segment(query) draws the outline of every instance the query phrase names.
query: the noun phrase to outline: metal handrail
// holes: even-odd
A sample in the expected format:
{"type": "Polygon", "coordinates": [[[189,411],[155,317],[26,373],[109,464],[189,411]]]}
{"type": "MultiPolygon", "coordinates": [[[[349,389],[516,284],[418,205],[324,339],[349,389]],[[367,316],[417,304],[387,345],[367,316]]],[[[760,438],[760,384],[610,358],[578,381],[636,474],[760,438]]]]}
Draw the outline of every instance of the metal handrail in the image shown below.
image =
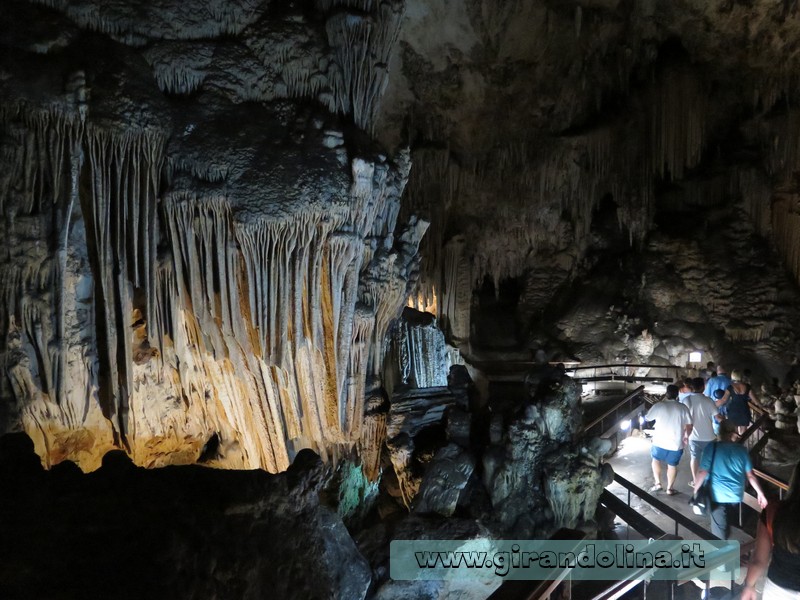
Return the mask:
{"type": "Polygon", "coordinates": [[[608,374],[610,375],[590,376],[574,376],[573,379],[578,382],[585,383],[608,382],[624,382],[628,383],[639,382],[663,382],[667,380],[667,378],[658,376],[640,376],[620,374],[608,374]]]}
{"type": "Polygon", "coordinates": [[[630,404],[636,397],[644,392],[645,386],[640,386],[628,394],[621,400],[611,408],[588,424],[584,428],[584,432],[588,431],[603,421],[607,417],[618,410],[621,407],[626,404],[630,404]]]}
{"type": "MultiPolygon", "coordinates": [[[[635,369],[639,368],[662,369],[669,371],[680,371],[684,368],[676,365],[636,363],[610,363],[610,364],[578,366],[576,367],[565,367],[563,371],[574,374],[577,371],[590,370],[594,370],[597,376],[597,370],[602,369],[619,368],[619,367],[635,369]]],[[[476,367],[485,370],[487,366],[501,367],[501,370],[510,371],[521,368],[530,367],[538,367],[545,366],[541,363],[533,360],[476,360],[471,363],[476,367]]],[[[560,363],[547,363],[551,367],[560,363]]],[[[657,377],[654,379],[666,379],[661,377],[657,377]]]]}
{"type": "Polygon", "coordinates": [[[704,539],[716,540],[720,539],[709,531],[642,489],[637,486],[617,473],[615,473],[614,480],[629,491],[628,504],[630,504],[630,493],[634,494],[670,518],[675,522],[675,535],[678,535],[678,526],[680,525],[694,534],[699,536],[704,539]]]}
{"type": "Polygon", "coordinates": [[[789,484],[783,480],[773,476],[761,470],[753,468],[753,474],[765,481],[774,485],[783,491],[789,491],[789,484]]]}
{"type": "Polygon", "coordinates": [[[769,410],[764,407],[756,403],[755,404],[752,400],[748,400],[748,405],[751,410],[763,416],[769,416],[769,410]]]}
{"type": "MultiPolygon", "coordinates": [[[[489,600],[539,600],[543,598],[549,598],[558,586],[566,580],[573,568],[568,566],[561,568],[555,568],[551,570],[552,578],[539,581],[507,579],[489,596],[489,600]]],[[[582,541],[586,539],[586,533],[572,530],[560,530],[568,534],[567,537],[559,536],[559,532],[549,539],[553,540],[560,539],[576,541],[576,549],[582,541]]]]}
{"type": "MultiPolygon", "coordinates": [[[[755,412],[761,412],[761,416],[750,426],[740,438],[740,442],[744,442],[758,430],[762,430],[763,435],[761,440],[756,443],[750,451],[751,457],[754,453],[756,454],[760,451],[769,435],[769,431],[764,430],[763,426],[765,422],[770,421],[769,413],[760,406],[755,412]]],[[[789,484],[781,479],[775,477],[760,469],[753,468],[753,474],[760,479],[777,487],[779,491],[779,498],[783,499],[784,492],[789,491],[789,484]]],[[[757,407],[750,401],[751,409],[757,407]]]]}
{"type": "MultiPolygon", "coordinates": [[[[529,600],[539,600],[543,598],[548,598],[556,589],[571,573],[573,567],[568,567],[558,568],[553,570],[553,579],[542,581],[534,588],[526,598],[529,600]]],[[[575,541],[579,543],[586,538],[585,536],[575,541]]]]}
{"type": "Polygon", "coordinates": [[[659,364],[661,365],[634,363],[614,363],[612,364],[590,365],[575,367],[566,367],[564,371],[572,371],[594,369],[618,367],[645,368],[657,368],[681,370],[683,368],[675,365],[667,365],[659,364]]]}
{"type": "Polygon", "coordinates": [[[762,414],[740,437],[739,442],[743,443],[758,430],[761,428],[765,421],[769,419],[768,415],[762,414]]]}
{"type": "MultiPolygon", "coordinates": [[[[761,480],[778,488],[778,495],[780,500],[783,500],[784,493],[788,491],[790,487],[789,483],[768,473],[760,468],[752,468],[753,474],[761,480]]],[[[759,458],[759,454],[768,441],[770,436],[770,431],[763,431],[762,437],[750,450],[751,459],[754,464],[758,464],[755,459],[759,458]]],[[[750,435],[762,425],[764,421],[770,420],[767,414],[763,414],[743,435],[743,440],[750,435]]],[[[745,491],[745,500],[748,505],[755,510],[760,510],[756,497],[745,491]]]]}
{"type": "Polygon", "coordinates": [[[646,539],[650,538],[657,539],[667,535],[663,530],[607,489],[604,489],[598,501],[598,503],[603,505],[626,523],[628,527],[632,528],[646,539]]]}

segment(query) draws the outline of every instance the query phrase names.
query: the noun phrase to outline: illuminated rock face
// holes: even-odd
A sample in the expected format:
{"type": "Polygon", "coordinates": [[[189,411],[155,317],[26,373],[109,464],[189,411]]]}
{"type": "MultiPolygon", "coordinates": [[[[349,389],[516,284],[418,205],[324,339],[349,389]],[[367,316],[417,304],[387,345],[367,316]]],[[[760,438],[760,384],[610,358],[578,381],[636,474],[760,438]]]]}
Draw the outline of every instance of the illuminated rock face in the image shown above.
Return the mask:
{"type": "Polygon", "coordinates": [[[257,3],[188,4],[162,1],[141,14],[117,7],[53,3],[55,11],[15,3],[17,19],[34,18],[42,24],[36,33],[6,33],[3,57],[0,207],[8,250],[0,257],[2,361],[9,374],[1,386],[6,428],[23,427],[47,467],[68,458],[87,470],[95,469],[106,450],[120,447],[142,466],[203,462],[221,467],[285,471],[298,449],[310,447],[326,458],[350,449],[361,441],[366,392],[379,386],[384,336],[406,299],[419,242],[428,224],[412,218],[398,225],[399,202],[411,167],[406,152],[391,159],[371,148],[362,130],[344,127],[333,111],[350,115],[361,129],[369,129],[381,92],[380,54],[390,50],[398,16],[390,3],[382,3],[368,19],[323,1],[312,17],[290,8],[273,15],[257,3]],[[82,28],[96,29],[106,35],[81,33],[82,28]],[[353,61],[367,51],[374,60],[353,61]]]}

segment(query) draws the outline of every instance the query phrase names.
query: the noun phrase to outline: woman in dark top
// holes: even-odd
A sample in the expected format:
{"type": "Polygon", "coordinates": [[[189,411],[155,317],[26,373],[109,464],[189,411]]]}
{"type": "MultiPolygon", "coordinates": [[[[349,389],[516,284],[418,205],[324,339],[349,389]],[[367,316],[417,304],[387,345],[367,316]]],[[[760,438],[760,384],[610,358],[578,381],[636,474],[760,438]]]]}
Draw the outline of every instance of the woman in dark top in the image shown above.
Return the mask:
{"type": "Polygon", "coordinates": [[[763,595],[763,600],[800,600],[800,462],[793,472],[789,495],[784,501],[776,505],[771,505],[762,512],[758,527],[756,542],[755,556],[748,569],[741,600],[757,600],[758,596],[754,586],[769,565],[763,595]]]}
{"type": "Polygon", "coordinates": [[[732,383],[727,389],[722,399],[716,403],[717,405],[730,421],[736,424],[738,428],[738,432],[741,436],[750,424],[751,418],[751,413],[748,403],[751,399],[754,403],[758,403],[758,399],[753,392],[750,385],[744,381],[742,376],[738,371],[734,370],[731,374],[732,383]]]}

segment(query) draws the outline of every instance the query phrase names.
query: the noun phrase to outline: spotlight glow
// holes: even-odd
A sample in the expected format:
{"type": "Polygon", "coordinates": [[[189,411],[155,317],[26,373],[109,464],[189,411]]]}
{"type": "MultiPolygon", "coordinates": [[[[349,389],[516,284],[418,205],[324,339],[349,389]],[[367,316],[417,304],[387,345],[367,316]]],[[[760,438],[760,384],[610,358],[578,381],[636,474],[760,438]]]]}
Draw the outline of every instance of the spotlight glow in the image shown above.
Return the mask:
{"type": "Polygon", "coordinates": [[[629,431],[631,427],[631,420],[629,419],[625,419],[627,420],[623,420],[620,424],[620,429],[623,431],[629,431]]]}

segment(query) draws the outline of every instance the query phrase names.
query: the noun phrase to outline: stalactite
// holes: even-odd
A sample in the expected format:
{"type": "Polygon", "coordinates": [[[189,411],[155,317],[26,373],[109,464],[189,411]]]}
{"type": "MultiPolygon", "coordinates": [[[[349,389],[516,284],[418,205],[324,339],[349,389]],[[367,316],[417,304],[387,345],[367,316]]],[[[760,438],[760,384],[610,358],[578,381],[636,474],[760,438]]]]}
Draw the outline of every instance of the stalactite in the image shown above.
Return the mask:
{"type": "Polygon", "coordinates": [[[343,429],[351,439],[358,439],[362,437],[362,422],[366,397],[366,380],[363,376],[367,368],[375,318],[374,312],[360,305],[355,311],[349,362],[347,374],[347,396],[344,405],[343,429]]]}
{"type": "Polygon", "coordinates": [[[469,338],[470,330],[470,311],[472,296],[473,279],[466,256],[466,241],[462,235],[450,240],[445,247],[445,261],[441,286],[442,310],[442,318],[447,331],[456,340],[465,340],[469,338]]]}
{"type": "MultiPolygon", "coordinates": [[[[423,243],[423,260],[418,294],[430,300],[435,289],[439,295],[443,324],[452,330],[449,313],[454,309],[447,297],[454,271],[448,253],[445,232],[454,215],[467,222],[465,235],[470,238],[470,253],[465,257],[470,273],[466,296],[488,276],[495,281],[520,276],[529,266],[530,257],[543,248],[559,248],[565,243],[564,222],[567,215],[572,223],[571,238],[580,242],[588,237],[592,223],[590,216],[603,194],[611,193],[620,206],[620,226],[630,231],[632,243],[641,241],[650,227],[654,211],[652,174],[637,158],[637,150],[624,142],[626,135],[611,127],[602,127],[575,136],[543,140],[517,141],[499,146],[483,155],[468,157],[451,155],[447,150],[422,149],[415,154],[415,168],[411,174],[404,211],[418,213],[431,221],[430,231],[423,243]],[[500,196],[504,200],[489,208],[485,198],[500,196]],[[629,149],[624,152],[613,149],[621,147],[629,149]]],[[[468,337],[468,320],[464,320],[463,339],[468,337]]]]}
{"type": "Polygon", "coordinates": [[[393,377],[396,384],[419,388],[438,387],[445,387],[451,363],[451,357],[442,331],[438,329],[433,321],[426,321],[423,316],[404,311],[403,316],[392,327],[390,359],[392,364],[386,365],[386,370],[393,369],[398,371],[393,377]]]}
{"type": "Polygon", "coordinates": [[[683,177],[685,168],[692,168],[700,162],[705,143],[706,116],[708,112],[708,96],[695,72],[687,68],[670,67],[665,69],[654,92],[655,96],[652,115],[653,172],[658,174],[663,178],[667,176],[677,181],[683,177]]]}
{"type": "Polygon", "coordinates": [[[105,327],[106,368],[118,374],[110,376],[110,396],[106,401],[106,415],[115,418],[119,435],[125,435],[129,396],[132,386],[130,367],[132,360],[132,337],[128,332],[133,311],[130,284],[141,289],[146,300],[147,320],[154,314],[154,277],[156,201],[164,140],[159,134],[131,133],[115,136],[97,128],[87,128],[86,140],[91,182],[91,202],[87,217],[90,226],[87,230],[97,254],[99,282],[98,299],[104,309],[105,327]]]}
{"type": "Polygon", "coordinates": [[[194,92],[201,86],[207,75],[207,71],[212,62],[214,47],[207,43],[163,42],[159,44],[154,44],[145,51],[144,55],[153,69],[154,76],[160,90],[172,94],[190,94],[194,92]]]}
{"type": "Polygon", "coordinates": [[[385,399],[379,394],[373,394],[366,400],[364,423],[362,430],[363,432],[359,441],[359,451],[362,461],[364,473],[368,480],[372,482],[377,481],[381,472],[381,457],[386,436],[387,413],[385,399]]]}
{"type": "Polygon", "coordinates": [[[196,39],[239,34],[247,26],[257,20],[264,10],[264,5],[256,0],[240,0],[236,1],[216,0],[197,4],[190,2],[180,4],[156,3],[144,10],[134,5],[126,3],[98,6],[91,3],[75,2],[66,3],[59,0],[37,0],[39,4],[61,11],[82,28],[103,32],[126,43],[144,45],[147,36],[165,39],[196,39]]]}
{"type": "Polygon", "coordinates": [[[435,286],[423,291],[417,285],[416,288],[408,298],[406,302],[406,306],[422,312],[427,312],[437,317],[441,317],[438,297],[435,286]]]}
{"type": "MultiPolygon", "coordinates": [[[[746,135],[763,147],[766,154],[764,165],[768,179],[752,169],[739,171],[731,186],[733,191],[741,197],[759,233],[763,235],[771,234],[771,238],[790,271],[800,282],[800,236],[797,229],[800,224],[800,206],[794,193],[797,173],[800,169],[800,111],[790,106],[785,113],[769,118],[762,116],[750,122],[745,129],[746,135]],[[777,183],[770,184],[770,179],[777,183]]],[[[770,94],[783,95],[787,84],[770,80],[764,85],[777,87],[770,94]]]]}
{"type": "Polygon", "coordinates": [[[767,180],[760,172],[753,169],[737,169],[732,176],[733,180],[730,185],[731,193],[737,193],[742,199],[746,210],[755,226],[757,232],[764,237],[770,237],[772,228],[772,209],[771,205],[772,191],[767,180]]]}
{"type": "Polygon", "coordinates": [[[414,476],[410,467],[412,459],[412,448],[405,446],[401,446],[395,447],[389,444],[389,453],[393,468],[397,474],[399,487],[401,492],[401,498],[406,508],[410,509],[412,500],[416,495],[421,484],[421,478],[414,476]]]}
{"type": "MultiPolygon", "coordinates": [[[[40,112],[7,104],[2,112],[4,130],[14,136],[0,151],[16,180],[0,179],[0,206],[13,239],[46,240],[55,224],[54,246],[64,250],[53,259],[35,260],[48,254],[44,244],[14,246],[10,261],[0,260],[6,301],[0,313],[6,337],[18,336],[19,344],[0,358],[12,376],[3,386],[20,401],[23,426],[35,435],[37,448],[48,466],[69,457],[88,469],[97,468],[103,451],[122,447],[138,465],[155,466],[195,462],[210,438],[219,440],[218,455],[205,458],[210,465],[285,470],[297,451],[308,446],[332,461],[357,445],[375,454],[382,440],[381,426],[364,428],[365,397],[379,387],[386,332],[407,297],[417,266],[417,249],[427,224],[418,221],[396,238],[400,201],[411,166],[408,151],[391,161],[383,155],[351,160],[347,179],[343,133],[314,126],[327,141],[320,144],[321,161],[336,170],[323,187],[306,188],[301,198],[282,199],[281,179],[266,194],[241,175],[242,165],[223,155],[200,159],[189,146],[200,123],[189,121],[171,142],[165,161],[166,133],[134,126],[120,132],[76,109],[72,113],[40,112]],[[51,320],[52,290],[62,296],[58,317],[51,320]]],[[[154,69],[180,76],[183,47],[152,55],[154,69]]],[[[164,79],[161,88],[184,93],[194,86],[164,79]]]]}
{"type": "Polygon", "coordinates": [[[388,82],[388,68],[390,53],[396,41],[404,11],[405,3],[399,0],[378,3],[368,11],[363,9],[368,15],[335,11],[329,18],[326,24],[329,45],[334,49],[338,70],[331,72],[331,85],[337,111],[351,113],[357,125],[365,130],[372,131],[382,95],[388,82]]]}
{"type": "Polygon", "coordinates": [[[800,203],[794,195],[775,198],[772,207],[772,228],[777,246],[781,249],[783,257],[789,269],[795,276],[796,280],[800,282],[800,203]]]}
{"type": "Polygon", "coordinates": [[[376,4],[376,0],[317,0],[316,4],[319,10],[323,12],[327,12],[336,7],[342,7],[353,8],[365,12],[371,12],[376,4]]]}
{"type": "MultiPolygon", "coordinates": [[[[6,310],[0,311],[0,325],[6,337],[21,332],[19,350],[27,357],[6,355],[3,360],[4,366],[21,376],[21,369],[26,370],[24,390],[18,383],[14,392],[21,407],[21,418],[26,430],[35,431],[35,439],[42,454],[53,453],[45,458],[47,465],[64,457],[65,448],[70,448],[76,458],[92,454],[86,443],[109,447],[113,443],[110,434],[103,433],[104,417],[99,413],[96,392],[98,384],[97,347],[86,332],[94,326],[92,284],[85,244],[86,234],[79,180],[91,134],[84,125],[85,112],[77,105],[73,113],[64,105],[55,105],[52,110],[30,109],[3,111],[7,119],[12,114],[14,122],[4,121],[4,130],[23,132],[18,153],[3,153],[4,163],[19,157],[20,194],[15,194],[10,187],[4,188],[0,204],[4,216],[13,216],[8,223],[10,240],[23,233],[26,241],[0,267],[5,284],[6,310]],[[82,427],[92,432],[89,437],[77,433],[82,427]],[[75,355],[68,349],[81,346],[83,351],[75,355]],[[22,328],[16,329],[16,316],[22,328]]],[[[144,204],[135,175],[125,178],[125,193],[135,196],[128,208],[133,210],[132,218],[138,223],[138,203],[144,204]]],[[[131,264],[137,276],[147,275],[147,270],[126,252],[121,262],[123,270],[131,264]]],[[[116,220],[114,226],[135,244],[140,240],[116,220]]],[[[144,248],[136,247],[136,252],[148,258],[149,240],[144,248]]]]}

